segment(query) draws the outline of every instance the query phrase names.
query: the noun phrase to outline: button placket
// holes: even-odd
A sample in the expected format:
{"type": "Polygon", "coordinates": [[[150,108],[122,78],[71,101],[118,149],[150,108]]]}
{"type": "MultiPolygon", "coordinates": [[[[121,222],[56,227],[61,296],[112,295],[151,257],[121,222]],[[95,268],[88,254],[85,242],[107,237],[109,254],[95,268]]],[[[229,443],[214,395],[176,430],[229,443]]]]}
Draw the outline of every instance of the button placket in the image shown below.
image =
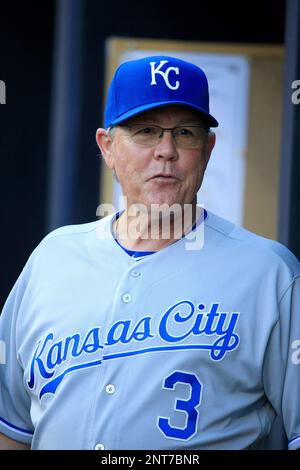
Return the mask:
{"type": "Polygon", "coordinates": [[[139,277],[141,274],[141,272],[137,269],[133,269],[131,272],[131,276],[135,278],[139,277]]]}
{"type": "Polygon", "coordinates": [[[108,384],[107,386],[106,384],[105,390],[107,394],[113,394],[115,391],[115,386],[112,384],[108,384]]]}
{"type": "Polygon", "coordinates": [[[97,443],[95,446],[95,450],[104,450],[105,448],[105,446],[101,443],[97,443]]]}
{"type": "Polygon", "coordinates": [[[129,293],[125,293],[124,295],[123,293],[122,299],[124,303],[128,303],[131,302],[132,298],[132,297],[129,293]]]}

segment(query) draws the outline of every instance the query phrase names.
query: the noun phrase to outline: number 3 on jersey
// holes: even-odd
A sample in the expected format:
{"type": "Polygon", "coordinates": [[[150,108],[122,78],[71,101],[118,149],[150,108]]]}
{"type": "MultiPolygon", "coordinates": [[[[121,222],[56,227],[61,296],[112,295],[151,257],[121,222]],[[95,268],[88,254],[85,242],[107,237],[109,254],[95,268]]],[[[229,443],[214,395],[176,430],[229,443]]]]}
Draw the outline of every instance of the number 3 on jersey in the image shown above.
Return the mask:
{"type": "Polygon", "coordinates": [[[187,372],[175,371],[169,376],[165,378],[163,386],[164,389],[169,389],[173,390],[177,383],[187,384],[190,388],[190,397],[186,400],[177,399],[175,405],[175,410],[186,414],[186,424],[184,428],[175,427],[170,424],[170,418],[163,417],[159,417],[157,423],[159,428],[166,437],[184,440],[187,440],[196,433],[199,414],[196,408],[200,403],[201,399],[202,385],[196,375],[187,372]]]}

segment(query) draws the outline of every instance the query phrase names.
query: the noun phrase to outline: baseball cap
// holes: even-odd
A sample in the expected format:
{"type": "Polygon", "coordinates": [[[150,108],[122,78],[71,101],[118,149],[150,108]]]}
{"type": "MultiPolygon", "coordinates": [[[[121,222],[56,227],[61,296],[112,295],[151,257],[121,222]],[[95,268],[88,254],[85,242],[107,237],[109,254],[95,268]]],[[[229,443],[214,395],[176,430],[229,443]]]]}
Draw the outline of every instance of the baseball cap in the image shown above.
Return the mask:
{"type": "Polygon", "coordinates": [[[116,71],[109,88],[104,119],[105,128],[116,125],[144,111],[163,106],[175,104],[187,106],[198,111],[205,122],[211,127],[218,127],[218,122],[209,112],[209,91],[207,77],[201,68],[187,61],[173,57],[158,55],[125,62],[120,65],[116,71]]]}

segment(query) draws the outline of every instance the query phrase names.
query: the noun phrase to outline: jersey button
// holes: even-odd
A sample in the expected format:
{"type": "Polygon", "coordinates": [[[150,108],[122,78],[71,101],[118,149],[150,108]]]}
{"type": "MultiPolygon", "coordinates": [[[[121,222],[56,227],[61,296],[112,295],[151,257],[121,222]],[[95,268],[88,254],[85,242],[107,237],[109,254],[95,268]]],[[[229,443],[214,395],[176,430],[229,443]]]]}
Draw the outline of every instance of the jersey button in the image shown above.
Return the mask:
{"type": "Polygon", "coordinates": [[[129,303],[132,299],[131,295],[127,293],[123,295],[122,298],[123,302],[125,303],[129,303]]]}
{"type": "Polygon", "coordinates": [[[105,388],[106,392],[106,393],[111,394],[113,394],[115,391],[115,386],[112,384],[108,384],[108,386],[107,384],[105,388]]]}
{"type": "Polygon", "coordinates": [[[95,445],[95,450],[104,450],[105,448],[103,444],[101,443],[99,443],[95,445]]]}
{"type": "Polygon", "coordinates": [[[131,276],[136,278],[140,276],[141,275],[140,271],[139,271],[135,269],[133,271],[132,269],[131,276]]]}

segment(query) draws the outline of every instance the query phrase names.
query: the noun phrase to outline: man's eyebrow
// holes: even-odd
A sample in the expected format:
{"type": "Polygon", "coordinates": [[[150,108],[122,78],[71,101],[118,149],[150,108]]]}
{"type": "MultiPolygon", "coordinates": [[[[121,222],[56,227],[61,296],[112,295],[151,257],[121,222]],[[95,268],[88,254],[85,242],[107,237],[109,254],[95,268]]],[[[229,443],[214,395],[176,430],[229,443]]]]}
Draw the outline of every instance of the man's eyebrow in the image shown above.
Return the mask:
{"type": "MultiPolygon", "coordinates": [[[[178,121],[175,127],[187,125],[205,125],[205,123],[195,117],[193,118],[186,118],[178,121]]],[[[153,117],[145,118],[147,117],[143,118],[138,118],[131,123],[136,124],[155,124],[159,125],[160,120],[153,117]]]]}

